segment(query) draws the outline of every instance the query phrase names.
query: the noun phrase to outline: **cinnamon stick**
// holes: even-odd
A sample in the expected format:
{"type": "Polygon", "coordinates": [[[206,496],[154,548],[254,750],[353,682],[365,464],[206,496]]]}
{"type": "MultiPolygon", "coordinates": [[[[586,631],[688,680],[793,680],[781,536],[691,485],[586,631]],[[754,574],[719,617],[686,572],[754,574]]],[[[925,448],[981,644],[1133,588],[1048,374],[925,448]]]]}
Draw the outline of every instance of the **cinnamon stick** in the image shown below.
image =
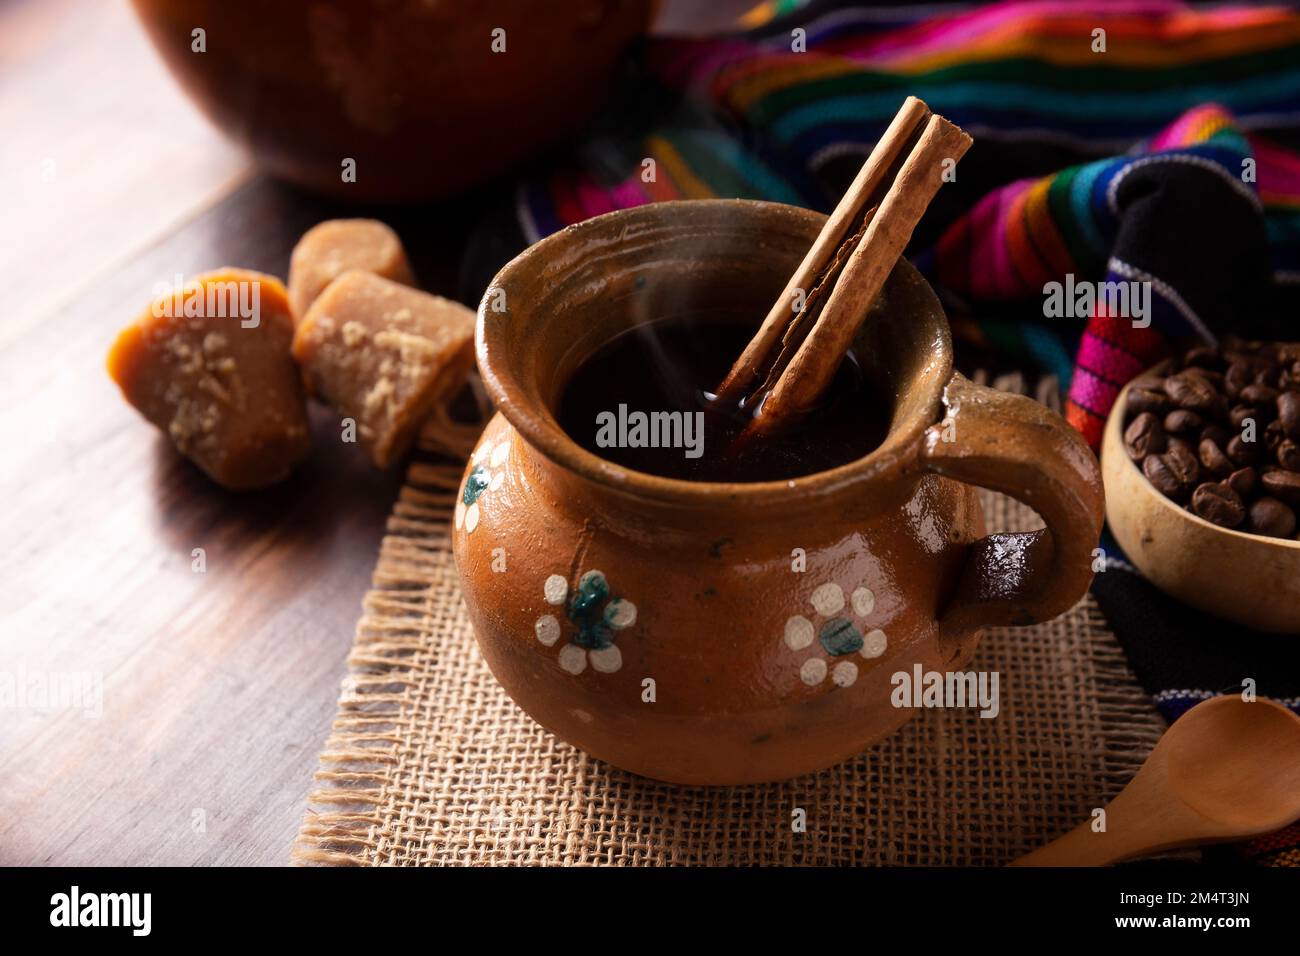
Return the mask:
{"type": "Polygon", "coordinates": [[[771,372],[777,344],[803,315],[815,321],[813,296],[820,278],[833,284],[839,273],[826,274],[846,240],[858,233],[873,197],[879,202],[889,184],[889,174],[907,154],[932,112],[920,99],[909,96],[871,152],[768,314],[758,332],[747,346],[718,390],[718,399],[737,403],[761,383],[760,375],[771,372]]]}
{"type": "Polygon", "coordinates": [[[860,325],[866,317],[926,208],[943,182],[944,160],[958,161],[972,143],[968,135],[913,97],[909,97],[849,188],[761,326],[720,387],[718,398],[754,409],[752,420],[741,439],[788,428],[814,407],[833,378],[860,325]],[[804,290],[802,310],[796,297],[804,290]]]}

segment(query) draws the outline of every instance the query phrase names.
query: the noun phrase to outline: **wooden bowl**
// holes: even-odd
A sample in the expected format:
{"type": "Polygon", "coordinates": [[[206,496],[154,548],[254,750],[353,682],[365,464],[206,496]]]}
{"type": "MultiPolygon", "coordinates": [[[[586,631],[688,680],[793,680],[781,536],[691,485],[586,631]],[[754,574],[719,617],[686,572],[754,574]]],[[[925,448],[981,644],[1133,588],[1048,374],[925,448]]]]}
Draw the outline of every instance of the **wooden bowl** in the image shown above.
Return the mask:
{"type": "Polygon", "coordinates": [[[1104,434],[1101,461],[1106,498],[1106,515],[1111,531],[1133,565],[1163,591],[1190,606],[1252,629],[1275,633],[1300,633],[1300,541],[1263,537],[1217,526],[1186,510],[1157,491],[1128,456],[1123,442],[1124,414],[1128,390],[1126,386],[1112,410],[1104,434]]]}

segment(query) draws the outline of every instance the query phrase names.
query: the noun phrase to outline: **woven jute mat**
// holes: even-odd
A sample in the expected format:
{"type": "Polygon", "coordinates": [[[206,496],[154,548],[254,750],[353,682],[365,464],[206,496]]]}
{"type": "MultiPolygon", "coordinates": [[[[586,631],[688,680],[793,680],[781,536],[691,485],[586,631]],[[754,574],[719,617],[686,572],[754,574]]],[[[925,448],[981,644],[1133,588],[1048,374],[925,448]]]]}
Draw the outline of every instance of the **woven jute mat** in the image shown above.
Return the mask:
{"type": "MultiPolygon", "coordinates": [[[[1034,628],[989,631],[971,668],[1000,672],[1001,714],[982,720],[974,710],[923,710],[898,733],[843,765],[785,783],[727,788],[682,787],[643,779],[593,759],[540,728],[509,699],[481,660],[463,604],[450,548],[449,523],[460,467],[415,463],[391,517],[349,660],[337,713],[292,857],[296,863],[387,865],[593,864],[877,864],[1000,865],[1062,833],[1105,803],[1130,779],[1162,733],[1163,724],[1131,675],[1118,645],[1089,597],[1059,619],[1034,628]],[[806,830],[795,831],[799,808],[806,814],[806,830]]],[[[984,496],[990,527],[1018,531],[1041,525],[1034,514],[1006,497],[984,496]]]]}

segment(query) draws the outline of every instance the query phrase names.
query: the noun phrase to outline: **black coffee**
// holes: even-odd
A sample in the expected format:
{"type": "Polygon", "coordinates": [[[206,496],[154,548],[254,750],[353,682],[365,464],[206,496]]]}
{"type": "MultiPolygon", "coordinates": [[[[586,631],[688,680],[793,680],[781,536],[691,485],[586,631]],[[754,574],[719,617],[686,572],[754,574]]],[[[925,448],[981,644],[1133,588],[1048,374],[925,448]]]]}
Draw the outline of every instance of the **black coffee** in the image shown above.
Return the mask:
{"type": "Polygon", "coordinates": [[[578,368],[562,392],[557,413],[559,423],[578,444],[607,460],[631,469],[679,479],[718,482],[752,482],[784,479],[816,473],[862,457],[879,445],[887,430],[886,405],[866,379],[852,350],[848,353],[820,406],[788,434],[735,444],[752,415],[745,408],[721,407],[712,394],[754,332],[752,322],[724,313],[704,313],[660,321],[622,333],[578,368]]]}

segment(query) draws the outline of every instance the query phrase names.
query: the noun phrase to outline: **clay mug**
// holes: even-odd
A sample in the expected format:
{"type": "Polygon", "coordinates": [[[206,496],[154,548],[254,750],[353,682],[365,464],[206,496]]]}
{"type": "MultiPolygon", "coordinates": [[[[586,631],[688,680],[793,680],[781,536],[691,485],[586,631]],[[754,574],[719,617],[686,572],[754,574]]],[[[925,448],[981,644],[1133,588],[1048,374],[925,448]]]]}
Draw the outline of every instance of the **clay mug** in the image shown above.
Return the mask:
{"type": "Polygon", "coordinates": [[[483,657],[512,699],[543,727],[601,760],[648,777],[690,784],[738,784],[788,778],[840,762],[886,736],[913,716],[913,706],[894,706],[892,674],[963,669],[986,627],[1041,622],[1070,608],[1087,590],[1104,498],[1096,459],[1073,429],[1041,404],[979,386],[954,373],[949,328],[934,293],[910,264],[900,260],[856,342],[864,371],[888,398],[889,433],[873,452],[838,468],[790,480],[752,483],[689,482],[634,472],[603,460],[571,440],[552,415],[562,389],[576,367],[622,330],[676,313],[723,308],[761,320],[825,220],[810,210],[749,200],[661,202],[600,216],[541,240],[504,267],[485,294],[478,316],[477,359],[484,383],[499,410],[480,439],[457,493],[452,538],[464,596],[483,657]],[[976,485],[1011,494],[1035,508],[1047,526],[1038,532],[986,535],[976,485]]]}

